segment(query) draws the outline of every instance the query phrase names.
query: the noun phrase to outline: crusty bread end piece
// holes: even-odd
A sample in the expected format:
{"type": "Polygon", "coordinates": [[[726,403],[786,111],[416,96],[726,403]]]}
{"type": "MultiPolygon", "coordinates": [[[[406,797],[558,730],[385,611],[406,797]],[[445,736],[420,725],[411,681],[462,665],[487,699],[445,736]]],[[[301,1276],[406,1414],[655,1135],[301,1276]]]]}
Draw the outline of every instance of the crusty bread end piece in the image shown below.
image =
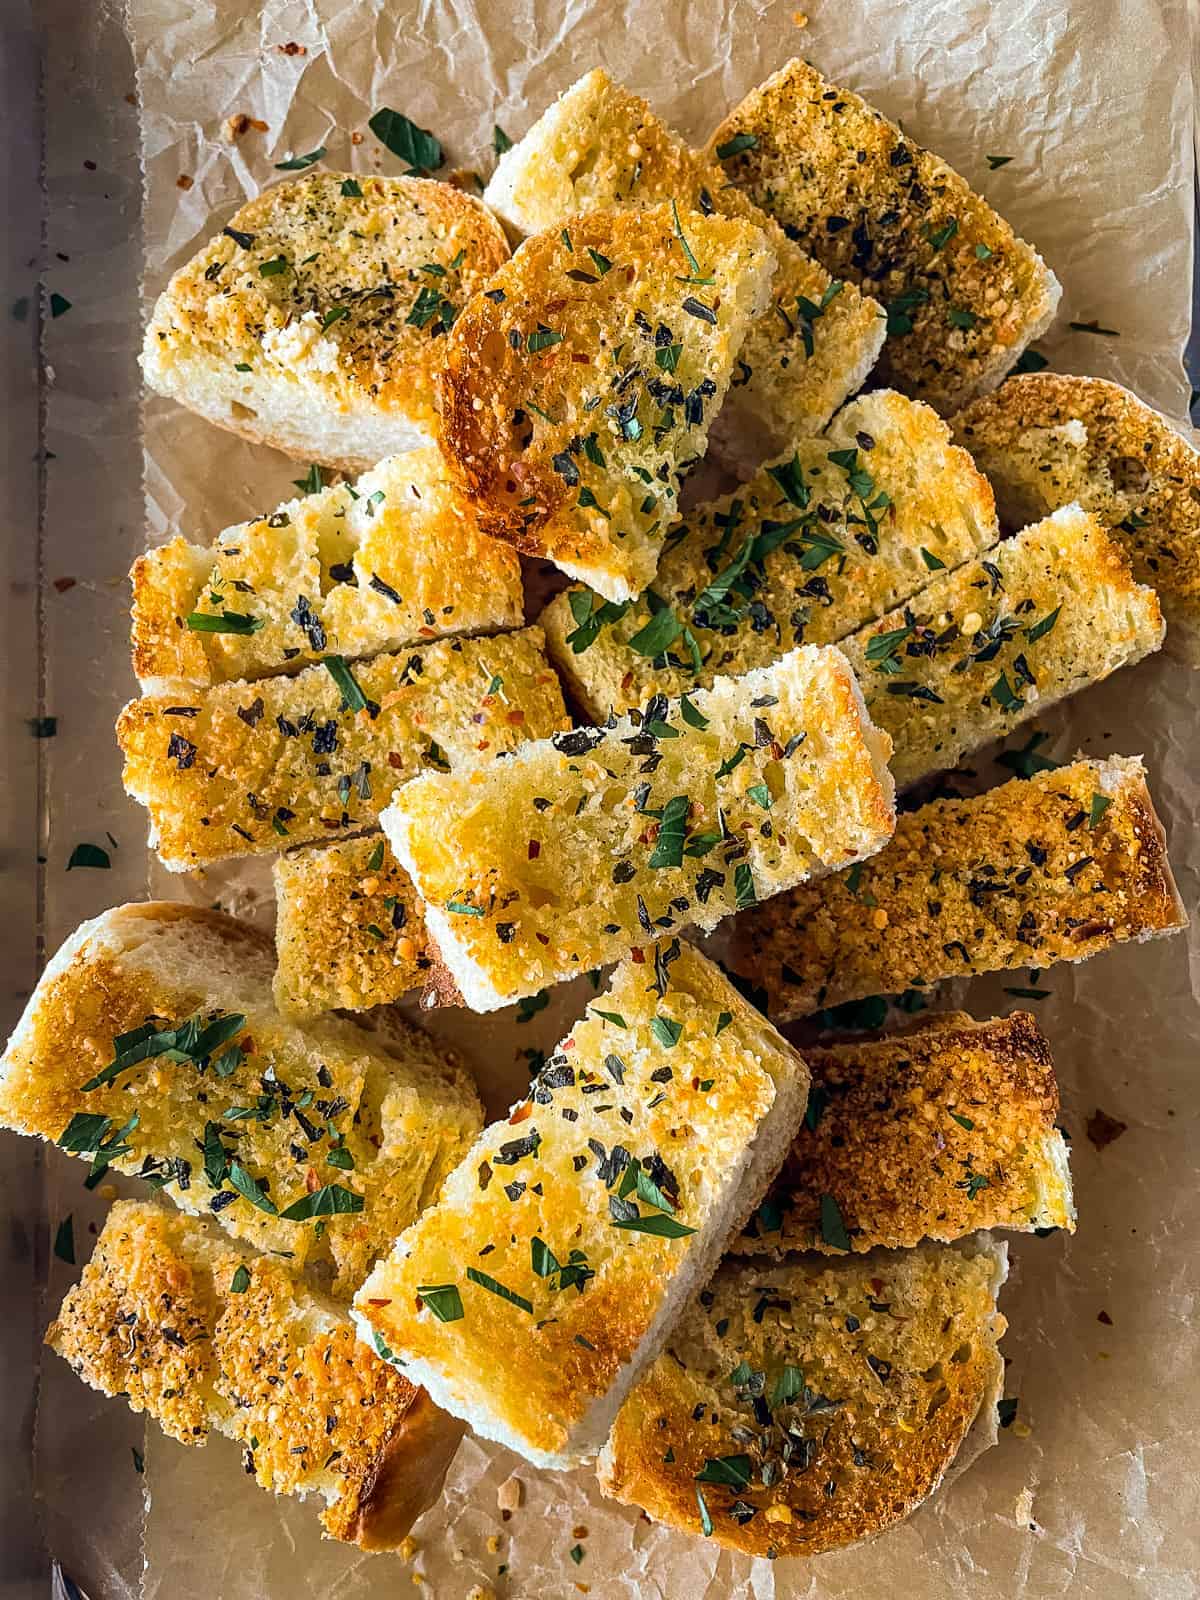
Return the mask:
{"type": "Polygon", "coordinates": [[[523,591],[519,562],[513,550],[481,534],[470,511],[452,489],[437,450],[430,448],[389,458],[351,484],[343,483],[289,501],[265,517],[226,529],[207,549],[179,537],[139,557],[133,568],[132,649],[134,670],[145,693],[295,672],[330,653],[359,658],[450,635],[492,632],[520,627],[523,619],[523,591]]]}
{"type": "Polygon", "coordinates": [[[1093,516],[1072,504],[999,544],[980,560],[938,576],[907,603],[843,640],[840,645],[857,673],[870,715],[894,740],[892,771],[901,790],[932,773],[956,766],[961,758],[1115,671],[1160,648],[1165,629],[1155,591],[1134,581],[1125,553],[1093,516]]]}
{"type": "Polygon", "coordinates": [[[1044,372],[1010,378],[992,395],[975,402],[953,420],[957,439],[973,454],[995,488],[1002,517],[1015,528],[1075,501],[1094,515],[1128,554],[1136,579],[1156,589],[1168,624],[1166,651],[1200,669],[1200,452],[1171,422],[1121,386],[1108,380],[1044,372]]]}
{"type": "Polygon", "coordinates": [[[855,93],[834,86],[803,60],[794,59],[749,94],[720,124],[707,147],[731,181],[778,221],[800,248],[811,252],[835,277],[853,282],[887,306],[887,338],[880,359],[881,377],[948,414],[998,384],[1025,348],[1050,327],[1062,288],[1042,258],[943,159],[923,149],[855,93]]]}
{"type": "Polygon", "coordinates": [[[90,1386],[152,1416],[173,1439],[200,1446],[214,1430],[244,1445],[244,1469],[271,1493],[323,1497],[322,1523],[328,1535],[370,1551],[394,1550],[438,1493],[464,1428],[358,1341],[346,1311],[306,1286],[284,1263],[240,1249],[210,1224],[148,1203],[115,1203],[79,1283],[69,1291],[45,1339],[90,1386]]]}
{"type": "Polygon", "coordinates": [[[952,445],[948,426],[930,407],[883,389],[847,403],[821,435],[805,438],[736,491],[694,508],[670,534],[651,592],[625,607],[606,605],[584,588],[557,595],[540,617],[553,661],[594,722],[641,705],[656,691],[674,696],[771,662],[798,644],[832,644],[916,594],[936,571],[951,570],[988,550],[1000,536],[991,489],[965,451],[952,445]],[[681,634],[664,649],[632,644],[664,603],[696,642],[701,664],[697,672],[690,644],[681,634]]]}
{"type": "Polygon", "coordinates": [[[705,450],[709,427],[723,401],[749,323],[766,306],[776,259],[764,232],[750,223],[671,206],[640,210],[613,210],[568,218],[561,227],[530,238],[465,307],[448,338],[440,381],[442,450],[484,532],[549,560],[617,602],[637,595],[652,580],[666,532],[675,519],[681,480],[705,450]]]}
{"type": "Polygon", "coordinates": [[[730,1235],[748,1219],[792,1138],[804,1107],[808,1076],[803,1061],[698,950],[675,939],[619,966],[606,993],[592,1002],[507,1120],[487,1129],[446,1183],[441,1200],[364,1282],[352,1307],[364,1339],[483,1436],[500,1441],[542,1466],[567,1467],[596,1456],[628,1391],[659,1350],[688,1295],[707,1279],[730,1235]]]}
{"type": "Polygon", "coordinates": [[[734,1244],[737,1251],[752,1254],[815,1250],[827,1253],[916,1246],[923,1238],[947,1243],[982,1229],[1075,1229],[1067,1144],[1055,1124],[1060,1102],[1049,1045],[1031,1014],[1019,1013],[982,1023],[962,1013],[941,1014],[911,1028],[869,1040],[804,1050],[813,1079],[804,1122],[783,1167],[750,1227],[734,1244]]]}
{"type": "Polygon", "coordinates": [[[623,1406],[599,1462],[599,1479],[605,1493],[676,1529],[710,1536],[723,1546],[761,1557],[809,1556],[855,1544],[903,1520],[939,1486],[977,1420],[1002,1393],[1003,1361],[996,1346],[1007,1326],[995,1303],[1007,1271],[1007,1251],[983,1233],[957,1247],[936,1245],[838,1260],[796,1256],[776,1264],[728,1257],[673,1329],[666,1349],[623,1406]]]}
{"type": "Polygon", "coordinates": [[[398,785],[425,768],[440,770],[552,734],[567,723],[558,678],[545,658],[542,630],[533,628],[486,638],[445,640],[351,665],[333,655],[295,675],[145,697],[127,704],[117,722],[117,738],[125,758],[124,787],[150,811],[150,842],[169,871],[184,871],[225,859],[278,852],[292,845],[338,838],[372,825],[398,785]]]}
{"type": "Polygon", "coordinates": [[[222,231],[174,275],[154,308],[145,336],[141,365],[149,386],[230,431],[303,459],[351,471],[363,471],[389,455],[430,444],[435,422],[435,376],[454,315],[510,254],[503,230],[479,200],[447,184],[423,179],[348,175],[318,171],[274,185],[241,208],[222,231]]]}
{"type": "Polygon", "coordinates": [[[784,1020],[865,996],[895,994],[957,976],[1086,959],[1116,944],[1170,934],[1188,923],[1171,871],[1163,829],[1153,807],[1141,759],[1113,756],[1019,778],[970,799],[940,800],[899,816],[893,840],[861,867],[794,890],[737,919],[730,959],[736,969],[767,990],[770,1015],[784,1020]]]}
{"type": "Polygon", "coordinates": [[[720,459],[747,477],[761,461],[785,450],[798,435],[818,430],[844,401],[862,386],[885,340],[885,322],[880,306],[850,283],[835,280],[725,178],[719,167],[692,149],[653,113],[646,101],[619,86],[601,69],[592,69],[565,91],[500,159],[484,199],[518,236],[559,228],[569,216],[618,206],[645,207],[675,201],[679,208],[742,219],[765,229],[778,263],[769,304],[748,331],[738,359],[737,375],[710,433],[710,448],[720,459]]]}
{"type": "Polygon", "coordinates": [[[380,820],[397,857],[422,895],[426,925],[462,997],[474,1010],[490,1010],[616,959],[657,937],[692,926],[710,930],[723,918],[794,884],[875,852],[891,833],[895,816],[887,746],[864,715],[856,678],[837,649],[806,646],[739,678],[725,678],[679,702],[659,696],[644,709],[598,728],[579,728],[529,746],[500,763],[415,779],[400,789],[380,820]]]}
{"type": "Polygon", "coordinates": [[[182,904],[154,902],[118,907],[81,926],[49,963],[0,1061],[0,1124],[60,1144],[68,1152],[164,1187],[183,1210],[217,1217],[228,1232],[266,1250],[286,1251],[296,1266],[316,1265],[345,1296],[403,1228],[436,1196],[442,1180],[483,1123],[478,1095],[456,1058],[423,1033],[397,1021],[372,1032],[332,1017],[301,1030],[281,1018],[272,1002],[273,949],[267,936],[219,912],[182,904]]]}

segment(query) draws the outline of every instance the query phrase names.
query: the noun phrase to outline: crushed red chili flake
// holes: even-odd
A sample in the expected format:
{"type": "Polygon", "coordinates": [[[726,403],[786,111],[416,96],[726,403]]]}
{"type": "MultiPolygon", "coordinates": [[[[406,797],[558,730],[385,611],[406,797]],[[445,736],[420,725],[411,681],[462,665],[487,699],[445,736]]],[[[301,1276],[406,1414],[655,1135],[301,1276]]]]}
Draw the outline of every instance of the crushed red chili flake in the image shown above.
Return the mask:
{"type": "Polygon", "coordinates": [[[77,585],[78,580],[72,577],[64,577],[53,580],[53,586],[56,591],[61,594],[66,592],[77,585]]]}
{"type": "Polygon", "coordinates": [[[1126,1131],[1128,1124],[1110,1116],[1098,1107],[1087,1120],[1086,1127],[1087,1137],[1098,1150],[1112,1143],[1126,1131]]]}

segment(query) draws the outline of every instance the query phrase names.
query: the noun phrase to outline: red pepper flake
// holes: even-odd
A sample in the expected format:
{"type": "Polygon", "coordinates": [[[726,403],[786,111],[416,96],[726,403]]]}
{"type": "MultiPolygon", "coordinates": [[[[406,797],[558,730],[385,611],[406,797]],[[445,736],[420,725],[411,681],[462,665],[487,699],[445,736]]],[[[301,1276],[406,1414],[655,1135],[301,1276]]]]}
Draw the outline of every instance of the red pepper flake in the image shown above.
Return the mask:
{"type": "Polygon", "coordinates": [[[389,766],[396,770],[402,769],[404,765],[403,757],[399,753],[393,752],[389,752],[387,758],[389,766]]]}
{"type": "Polygon", "coordinates": [[[527,1100],[514,1109],[508,1120],[510,1126],[527,1120],[532,1113],[532,1102],[527,1100]]]}
{"type": "Polygon", "coordinates": [[[310,1194],[314,1192],[321,1187],[320,1180],[314,1168],[310,1166],[307,1170],[305,1178],[305,1184],[306,1192],[310,1194]]]}
{"type": "Polygon", "coordinates": [[[367,1303],[374,1307],[380,1308],[385,1307],[391,1304],[391,1298],[370,1298],[367,1303]]]}
{"type": "Polygon", "coordinates": [[[528,842],[528,860],[536,860],[540,855],[541,845],[539,840],[531,838],[528,842]]]}
{"type": "Polygon", "coordinates": [[[53,580],[53,588],[60,594],[67,592],[76,585],[78,580],[72,577],[64,577],[53,580]]]}
{"type": "Polygon", "coordinates": [[[1098,1107],[1087,1120],[1086,1127],[1087,1136],[1098,1151],[1116,1140],[1128,1129],[1126,1123],[1110,1116],[1098,1107]]]}
{"type": "Polygon", "coordinates": [[[307,56],[308,52],[307,47],[295,42],[289,42],[276,47],[283,54],[290,57],[301,56],[307,56]]]}
{"type": "Polygon", "coordinates": [[[535,936],[539,942],[546,946],[549,946],[550,941],[548,936],[540,932],[536,932],[535,936]]]}
{"type": "Polygon", "coordinates": [[[644,964],[645,958],[644,952],[640,948],[635,948],[630,953],[632,961],[636,964],[644,964]]]}
{"type": "Polygon", "coordinates": [[[1097,1321],[1106,1326],[1113,1326],[1113,1320],[1106,1310],[1101,1310],[1098,1314],[1097,1321]]]}
{"type": "Polygon", "coordinates": [[[510,725],[517,726],[523,724],[525,720],[525,714],[523,710],[519,709],[513,709],[508,712],[506,719],[510,725]]]}
{"type": "Polygon", "coordinates": [[[176,179],[176,187],[185,192],[190,190],[194,185],[194,181],[192,177],[183,173],[176,179]]]}

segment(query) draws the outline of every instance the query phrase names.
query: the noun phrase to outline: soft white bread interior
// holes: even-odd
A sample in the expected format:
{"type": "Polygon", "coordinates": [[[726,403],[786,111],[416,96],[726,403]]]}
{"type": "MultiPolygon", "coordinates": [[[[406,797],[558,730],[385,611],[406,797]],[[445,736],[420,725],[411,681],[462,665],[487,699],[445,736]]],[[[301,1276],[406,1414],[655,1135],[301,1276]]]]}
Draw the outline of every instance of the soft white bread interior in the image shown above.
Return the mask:
{"type": "Polygon", "coordinates": [[[342,483],[293,499],[266,516],[226,529],[211,547],[201,547],[180,536],[138,558],[131,572],[133,668],[146,694],[188,683],[202,686],[301,670],[329,652],[356,659],[447,636],[519,628],[523,619],[523,591],[518,558],[510,548],[481,534],[475,519],[450,485],[437,450],[431,448],[388,458],[353,483],[342,483]]]}
{"type": "Polygon", "coordinates": [[[1007,1271],[1007,1250],[982,1233],[958,1246],[932,1245],[849,1258],[793,1257],[774,1264],[728,1257],[673,1330],[666,1349],[623,1406],[598,1465],[603,1491],[658,1521],[758,1557],[810,1556],[854,1544],[902,1521],[941,1484],[970,1431],[1002,1394],[1004,1367],[997,1345],[1007,1326],[996,1300],[1007,1271]]]}
{"type": "Polygon", "coordinates": [[[626,1395],[658,1351],[686,1300],[709,1277],[729,1235],[745,1223],[782,1158],[803,1112],[808,1076],[803,1061],[701,953],[675,939],[620,964],[606,993],[594,1000],[507,1119],[487,1129],[448,1180],[438,1205],[402,1237],[361,1288],[352,1307],[364,1339],[475,1430],[544,1466],[567,1467],[596,1456],[626,1395]]]}
{"type": "Polygon", "coordinates": [[[351,471],[365,470],[387,456],[431,443],[435,418],[435,378],[446,332],[465,302],[510,254],[503,230],[479,200],[448,184],[412,177],[384,178],[315,171],[272,186],[240,209],[224,229],[176,273],[155,305],[144,339],[142,366],[147,385],[232,432],[303,459],[351,471]]]}
{"type": "Polygon", "coordinates": [[[323,1498],[322,1522],[327,1535],[369,1551],[396,1550],[421,1512],[435,1500],[464,1429],[357,1340],[346,1310],[307,1286],[284,1262],[238,1248],[213,1225],[151,1204],[123,1200],[114,1205],[79,1283],[69,1290],[45,1338],[87,1384],[154,1418],[168,1435],[187,1445],[203,1445],[214,1430],[244,1445],[244,1469],[271,1493],[323,1498]]]}
{"type": "Polygon", "coordinates": [[[756,88],[721,122],[707,148],[731,182],[778,221],[800,248],[810,252],[837,278],[850,281],[885,304],[887,341],[879,358],[883,378],[947,414],[999,383],[1025,348],[1050,327],[1061,295],[1061,285],[1041,257],[953,170],[857,95],[831,83],[797,57],[756,88]]]}
{"type": "Polygon", "coordinates": [[[910,601],[840,641],[858,676],[869,713],[894,741],[892,772],[901,789],[930,774],[956,766],[961,758],[1161,646],[1165,629],[1155,591],[1133,580],[1126,554],[1093,516],[1072,504],[1002,543],[981,559],[937,576],[910,601]]]}
{"type": "Polygon", "coordinates": [[[705,451],[710,425],[723,403],[749,323],[767,304],[776,258],[763,231],[750,222],[703,214],[672,204],[644,210],[612,210],[568,218],[561,227],[529,239],[466,306],[448,336],[440,383],[441,418],[438,442],[483,531],[548,559],[614,601],[635,597],[653,578],[664,537],[676,517],[681,480],[705,451]]]}
{"type": "Polygon", "coordinates": [[[1200,668],[1200,453],[1176,426],[1120,385],[1104,379],[1043,372],[1009,378],[996,393],[979,400],[954,418],[955,437],[972,452],[994,485],[1002,518],[1015,528],[1074,502],[1093,513],[1129,556],[1136,579],[1156,589],[1168,624],[1166,651],[1200,668]]]}
{"type": "Polygon", "coordinates": [[[856,678],[838,650],[805,645],[772,664],[673,702],[660,695],[641,712],[528,745],[503,762],[415,779],[400,789],[380,820],[397,858],[423,896],[425,924],[462,999],[475,1010],[491,1010],[613,960],[661,935],[694,926],[709,930],[723,918],[811,877],[871,854],[890,837],[895,816],[887,745],[864,714],[856,678]]]}
{"type": "Polygon", "coordinates": [[[1155,812],[1141,759],[1110,756],[1018,778],[969,799],[942,799],[899,816],[893,839],[859,868],[792,891],[737,919],[729,958],[737,970],[766,990],[769,1014],[784,1020],[873,995],[895,995],[951,977],[1085,959],[1119,943],[1166,935],[1188,924],[1171,871],[1163,827],[1155,812]]]}
{"type": "Polygon", "coordinates": [[[768,308],[753,322],[738,357],[738,376],[710,433],[713,453],[747,477],[761,461],[784,451],[798,435],[816,431],[865,380],[885,339],[883,309],[840,275],[835,279],[726,179],[719,166],[693,150],[652,112],[647,102],[618,85],[601,69],[592,69],[560,96],[500,159],[484,199],[517,236],[552,230],[572,215],[619,206],[650,206],[674,200],[682,208],[746,220],[766,229],[778,264],[768,308]]]}
{"type": "Polygon", "coordinates": [[[370,1265],[437,1194],[442,1180],[483,1124],[474,1085],[454,1056],[423,1033],[397,1021],[375,1033],[330,1017],[302,1031],[279,1016],[272,1002],[273,951],[268,937],[222,913],[182,904],[155,902],[118,907],[81,926],[49,963],[0,1061],[0,1123],[90,1160],[96,1179],[108,1167],[145,1178],[189,1213],[215,1216],[232,1235],[321,1270],[347,1298],[370,1265]]]}
{"type": "Polygon", "coordinates": [[[804,1122],[775,1182],[750,1226],[734,1244],[746,1254],[816,1250],[828,1253],[914,1246],[926,1238],[946,1243],[982,1229],[1073,1229],[1075,1221],[1067,1147],[1058,1127],[1059,1097],[1049,1045],[1031,1014],[1020,1012],[982,1023],[962,1013],[946,1013],[892,1034],[804,1051],[813,1078],[804,1122]]]}
{"type": "Polygon", "coordinates": [[[951,445],[949,427],[930,407],[882,389],[848,403],[821,434],[800,439],[787,455],[765,467],[734,492],[695,507],[670,533],[652,590],[625,606],[613,606],[579,586],[555,597],[540,618],[554,662],[593,721],[643,705],[653,692],[675,695],[769,663],[799,644],[832,644],[918,593],[936,571],[951,570],[987,551],[1000,536],[990,486],[964,450],[951,445]],[[661,649],[641,632],[664,606],[688,632],[661,649]]]}

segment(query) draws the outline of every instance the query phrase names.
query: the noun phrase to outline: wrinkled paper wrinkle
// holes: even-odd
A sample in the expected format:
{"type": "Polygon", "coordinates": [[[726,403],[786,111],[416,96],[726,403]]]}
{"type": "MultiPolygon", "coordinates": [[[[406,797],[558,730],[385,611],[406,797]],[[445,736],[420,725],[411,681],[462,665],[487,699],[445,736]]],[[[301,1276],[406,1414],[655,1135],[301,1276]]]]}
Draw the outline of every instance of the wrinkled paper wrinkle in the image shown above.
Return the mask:
{"type": "MultiPolygon", "coordinates": [[[[76,1478],[104,1485],[104,1521],[86,1525],[110,1594],[335,1600],[414,1592],[465,1600],[472,1589],[539,1600],[588,1594],[618,1600],[847,1600],[895,1593],[927,1600],[1195,1600],[1200,1544],[1196,1480],[1197,1252],[1200,1230],[1195,1078],[1200,952],[1195,932],[1041,974],[1049,999],[1031,1003],[1006,991],[1033,982],[1024,971],[952,986],[939,999],[986,1017],[1028,1005],[1052,1038],[1081,1221],[1075,1237],[1013,1237],[1005,1291],[1007,1394],[1021,1397],[1016,1425],[909,1522],[865,1546],[807,1563],[753,1561],[659,1527],[600,1496],[590,1473],[541,1473],[497,1446],[464,1439],[438,1503],[417,1523],[412,1565],[323,1542],[313,1506],[268,1496],[247,1482],[237,1448],[222,1438],[190,1450],[147,1428],[144,1480],[126,1466],[142,1428],[118,1403],[93,1400],[51,1356],[41,1415],[42,1498],[67,1512],[82,1503],[76,1478]],[[1097,1150],[1084,1131],[1097,1107],[1128,1126],[1117,1141],[1097,1150]],[[515,1473],[523,1502],[506,1521],[496,1495],[515,1473]]],[[[401,170],[365,126],[387,104],[439,135],[452,165],[489,172],[494,123],[515,139],[582,71],[603,64],[697,142],[750,87],[797,53],[862,93],[949,160],[1041,250],[1065,285],[1059,321],[1041,345],[1057,368],[1116,377],[1177,418],[1187,413],[1180,353],[1188,328],[1191,261],[1193,41],[1183,0],[1020,0],[1003,7],[948,0],[841,0],[795,26],[796,0],[667,0],[667,4],[452,0],[404,8],[374,0],[131,0],[146,165],[144,309],[172,272],[291,156],[327,146],[329,166],[363,172],[401,170]],[[1072,331],[1068,322],[1095,320],[1119,338],[1072,331]]],[[[1158,656],[1042,719],[1054,757],[1144,752],[1186,904],[1200,902],[1195,676],[1158,656]]],[[[152,396],[144,409],[146,525],[112,534],[111,570],[121,573],[143,546],[181,532],[200,542],[289,496],[304,466],[236,439],[152,396]]],[[[552,1046],[592,993],[581,979],[528,1024],[449,1012],[428,1024],[466,1052],[493,1114],[523,1091],[530,1050],[552,1046]]],[[[262,863],[178,879],[149,864],[148,888],[270,920],[270,878],[262,863]]],[[[123,596],[96,665],[115,682],[129,681],[123,596]]],[[[49,1179],[51,1216],[79,1207],[78,1166],[54,1162],[49,1179]]],[[[97,727],[96,783],[116,784],[107,727],[97,727]]]]}

